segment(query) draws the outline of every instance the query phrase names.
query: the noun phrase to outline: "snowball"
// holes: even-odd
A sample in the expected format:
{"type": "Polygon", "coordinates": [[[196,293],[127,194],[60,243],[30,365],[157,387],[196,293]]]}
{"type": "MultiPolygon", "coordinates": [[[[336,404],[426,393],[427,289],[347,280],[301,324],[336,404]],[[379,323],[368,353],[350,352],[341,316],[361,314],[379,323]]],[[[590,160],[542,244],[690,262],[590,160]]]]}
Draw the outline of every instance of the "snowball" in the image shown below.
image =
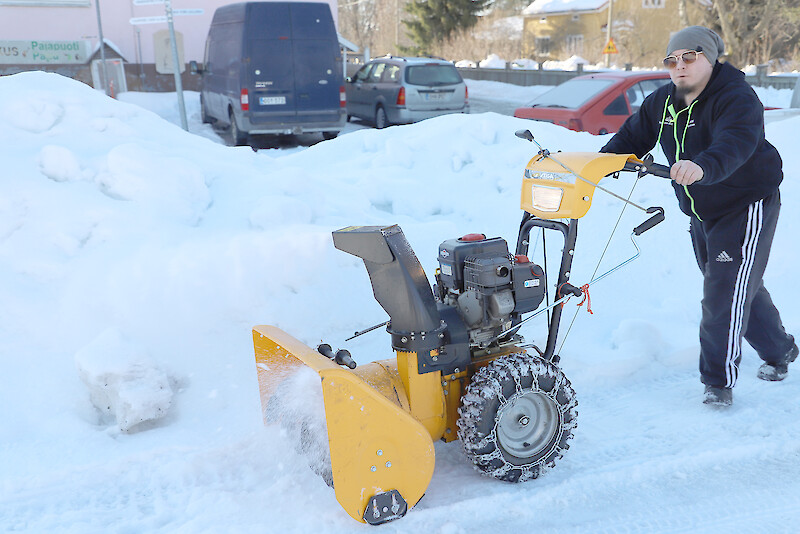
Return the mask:
{"type": "Polygon", "coordinates": [[[168,376],[139,348],[129,340],[124,338],[117,329],[111,328],[104,332],[88,345],[76,352],[75,361],[80,377],[89,390],[91,401],[102,413],[113,416],[119,429],[126,432],[144,422],[158,419],[166,416],[173,395],[168,376]]]}
{"type": "Polygon", "coordinates": [[[41,172],[50,179],[59,182],[73,181],[81,178],[81,169],[77,158],[72,151],[62,146],[50,145],[46,145],[41,150],[39,156],[39,167],[41,172]]]}

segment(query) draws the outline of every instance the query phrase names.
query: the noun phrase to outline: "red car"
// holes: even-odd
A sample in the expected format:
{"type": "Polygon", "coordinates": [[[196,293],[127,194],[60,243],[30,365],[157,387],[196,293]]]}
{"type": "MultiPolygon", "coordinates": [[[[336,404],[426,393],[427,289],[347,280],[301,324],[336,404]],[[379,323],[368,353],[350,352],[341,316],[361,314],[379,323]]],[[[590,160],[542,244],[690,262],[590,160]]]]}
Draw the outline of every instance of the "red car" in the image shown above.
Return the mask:
{"type": "Polygon", "coordinates": [[[586,131],[596,135],[617,132],[627,118],[638,109],[646,96],[670,81],[669,74],[665,71],[630,72],[626,71],[593,73],[576,77],[540,95],[526,107],[515,109],[514,117],[524,118],[554,123],[576,131],[586,131]]]}

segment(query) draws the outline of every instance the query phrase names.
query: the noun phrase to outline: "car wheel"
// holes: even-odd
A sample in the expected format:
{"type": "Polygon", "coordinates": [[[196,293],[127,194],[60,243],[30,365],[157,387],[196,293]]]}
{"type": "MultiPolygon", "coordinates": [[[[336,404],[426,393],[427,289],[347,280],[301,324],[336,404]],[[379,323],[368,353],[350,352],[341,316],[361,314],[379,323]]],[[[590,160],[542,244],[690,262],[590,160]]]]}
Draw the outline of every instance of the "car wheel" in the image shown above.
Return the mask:
{"type": "Polygon", "coordinates": [[[601,128],[598,133],[600,135],[605,135],[609,133],[607,129],[603,128],[601,128]]]}
{"type": "Polygon", "coordinates": [[[385,128],[390,125],[385,111],[382,106],[378,106],[376,110],[375,117],[375,126],[377,129],[381,129],[385,128]]]}
{"type": "Polygon", "coordinates": [[[323,139],[327,140],[330,140],[336,138],[339,132],[335,131],[324,131],[323,133],[322,131],[323,139]]]}
{"type": "Polygon", "coordinates": [[[234,146],[242,146],[246,144],[247,140],[247,132],[242,132],[239,128],[234,115],[233,111],[229,111],[230,127],[230,131],[231,141],[234,146]]]}

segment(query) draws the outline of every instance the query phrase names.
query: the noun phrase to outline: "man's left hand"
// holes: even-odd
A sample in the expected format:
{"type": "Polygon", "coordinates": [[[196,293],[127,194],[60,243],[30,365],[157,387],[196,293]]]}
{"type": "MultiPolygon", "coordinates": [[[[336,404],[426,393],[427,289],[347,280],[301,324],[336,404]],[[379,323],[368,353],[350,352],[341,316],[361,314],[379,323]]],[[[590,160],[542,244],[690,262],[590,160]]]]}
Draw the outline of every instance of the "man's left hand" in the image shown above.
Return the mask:
{"type": "Polygon", "coordinates": [[[704,175],[703,169],[698,165],[692,161],[688,160],[679,160],[670,168],[670,176],[677,184],[685,186],[690,185],[702,179],[704,175]]]}

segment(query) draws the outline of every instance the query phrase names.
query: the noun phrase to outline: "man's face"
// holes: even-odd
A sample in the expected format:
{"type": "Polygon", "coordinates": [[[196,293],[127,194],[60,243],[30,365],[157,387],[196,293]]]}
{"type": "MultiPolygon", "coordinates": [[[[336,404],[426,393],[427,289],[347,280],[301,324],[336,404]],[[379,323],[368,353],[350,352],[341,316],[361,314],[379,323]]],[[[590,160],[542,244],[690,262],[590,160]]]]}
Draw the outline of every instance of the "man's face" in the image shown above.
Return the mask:
{"type": "Polygon", "coordinates": [[[688,63],[683,59],[682,54],[691,51],[687,49],[679,49],[670,53],[669,56],[674,56],[678,58],[677,66],[668,70],[672,81],[680,92],[687,94],[699,94],[705,87],[710,79],[713,67],[704,54],[698,53],[697,58],[694,62],[688,63]]]}

